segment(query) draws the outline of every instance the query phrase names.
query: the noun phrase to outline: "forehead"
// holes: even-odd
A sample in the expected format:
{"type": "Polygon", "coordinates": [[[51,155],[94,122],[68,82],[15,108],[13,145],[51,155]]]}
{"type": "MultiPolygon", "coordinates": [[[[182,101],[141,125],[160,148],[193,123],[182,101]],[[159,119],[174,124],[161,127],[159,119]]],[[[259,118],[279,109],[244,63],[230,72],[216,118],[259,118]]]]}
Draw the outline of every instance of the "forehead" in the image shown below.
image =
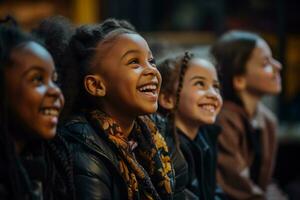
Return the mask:
{"type": "Polygon", "coordinates": [[[263,58],[267,56],[271,56],[271,50],[267,43],[263,40],[258,40],[254,49],[253,48],[252,57],[257,58],[263,58]]]}
{"type": "Polygon", "coordinates": [[[98,49],[103,50],[101,51],[106,51],[107,54],[113,54],[116,56],[122,56],[128,51],[134,50],[135,51],[145,53],[145,52],[149,54],[150,50],[147,43],[144,38],[137,34],[129,33],[125,33],[117,36],[112,39],[110,39],[106,42],[98,44],[98,49]]]}
{"type": "Polygon", "coordinates": [[[197,58],[192,58],[194,59],[190,60],[186,74],[187,77],[191,78],[194,76],[202,76],[208,79],[210,78],[213,79],[217,79],[217,73],[215,68],[213,64],[203,59],[197,58]]]}
{"type": "Polygon", "coordinates": [[[35,42],[28,42],[17,48],[11,53],[11,59],[13,62],[15,67],[22,68],[23,70],[27,70],[28,68],[33,66],[46,67],[53,69],[54,67],[54,63],[52,58],[48,51],[43,47],[37,43],[35,42]]]}

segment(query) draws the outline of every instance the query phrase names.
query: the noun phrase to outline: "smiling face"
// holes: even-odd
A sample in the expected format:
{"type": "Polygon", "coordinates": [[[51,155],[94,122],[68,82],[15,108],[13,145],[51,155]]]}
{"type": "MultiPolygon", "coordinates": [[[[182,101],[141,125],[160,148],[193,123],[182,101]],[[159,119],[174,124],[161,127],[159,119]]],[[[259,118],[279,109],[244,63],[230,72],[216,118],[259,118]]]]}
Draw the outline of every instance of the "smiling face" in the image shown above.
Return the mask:
{"type": "Polygon", "coordinates": [[[98,46],[98,51],[99,57],[96,56],[94,71],[99,67],[99,73],[103,80],[106,90],[106,95],[101,99],[102,108],[104,111],[112,116],[116,115],[119,116],[129,116],[133,118],[139,115],[147,114],[155,112],[157,109],[157,101],[161,83],[161,77],[156,67],[154,59],[146,41],[139,34],[122,34],[112,39],[112,41],[105,43],[100,43],[98,46]]]}
{"type": "Polygon", "coordinates": [[[220,95],[220,86],[215,68],[212,64],[202,59],[195,58],[190,60],[183,82],[183,86],[180,94],[180,98],[178,108],[176,115],[176,120],[180,121],[184,124],[196,124],[200,125],[205,124],[211,124],[215,122],[216,117],[220,110],[222,105],[222,99],[220,95]]]}
{"type": "Polygon", "coordinates": [[[33,137],[48,139],[53,138],[56,132],[56,128],[58,121],[58,117],[63,105],[64,101],[61,91],[54,82],[57,76],[52,58],[45,48],[34,42],[28,42],[12,51],[11,55],[12,65],[5,70],[5,77],[7,77],[5,81],[11,122],[13,131],[18,132],[17,135],[28,133],[33,137]]]}
{"type": "Polygon", "coordinates": [[[258,40],[256,46],[252,52],[251,56],[246,64],[246,73],[244,76],[246,83],[246,89],[247,91],[260,97],[267,94],[278,94],[281,90],[281,82],[280,71],[282,67],[280,63],[272,57],[272,54],[270,48],[264,40],[258,40]]]}

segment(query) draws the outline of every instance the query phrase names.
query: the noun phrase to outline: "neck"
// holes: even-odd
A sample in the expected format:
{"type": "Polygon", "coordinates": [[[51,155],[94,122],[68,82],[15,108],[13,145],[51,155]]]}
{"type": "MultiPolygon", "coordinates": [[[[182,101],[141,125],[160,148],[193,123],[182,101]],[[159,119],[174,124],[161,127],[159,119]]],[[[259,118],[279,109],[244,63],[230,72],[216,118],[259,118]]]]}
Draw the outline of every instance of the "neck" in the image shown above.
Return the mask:
{"type": "Polygon", "coordinates": [[[125,137],[127,138],[132,130],[134,125],[134,120],[122,119],[118,118],[120,119],[113,118],[118,124],[121,128],[125,137]]]}
{"type": "Polygon", "coordinates": [[[189,139],[194,140],[197,135],[199,127],[199,123],[196,123],[189,120],[185,120],[181,118],[177,115],[175,117],[175,126],[181,130],[189,139]]]}
{"type": "Polygon", "coordinates": [[[250,117],[250,118],[254,117],[257,107],[258,104],[261,99],[261,97],[256,95],[254,95],[246,91],[240,93],[240,97],[243,103],[246,110],[246,111],[250,117]]]}
{"type": "Polygon", "coordinates": [[[135,117],[132,117],[127,114],[127,115],[119,112],[115,110],[110,110],[104,109],[103,111],[107,114],[114,120],[115,120],[118,125],[120,126],[125,137],[128,137],[133,128],[135,119],[135,117]]]}

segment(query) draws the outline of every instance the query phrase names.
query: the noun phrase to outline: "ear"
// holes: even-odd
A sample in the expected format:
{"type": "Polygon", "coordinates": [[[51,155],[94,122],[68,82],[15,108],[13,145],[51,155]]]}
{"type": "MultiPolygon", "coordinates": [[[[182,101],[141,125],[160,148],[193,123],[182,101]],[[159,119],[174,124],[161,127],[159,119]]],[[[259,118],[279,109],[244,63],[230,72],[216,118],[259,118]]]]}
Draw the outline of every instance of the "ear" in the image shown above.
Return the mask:
{"type": "Polygon", "coordinates": [[[175,101],[172,95],[167,94],[163,93],[160,93],[158,101],[159,101],[160,106],[161,106],[165,109],[169,110],[173,109],[175,105],[175,101]]]}
{"type": "Polygon", "coordinates": [[[245,90],[246,88],[246,80],[245,76],[241,75],[237,76],[236,75],[233,79],[233,86],[235,90],[240,91],[245,90]]]}
{"type": "Polygon", "coordinates": [[[106,95],[106,87],[103,80],[102,79],[99,75],[86,75],[84,79],[84,84],[86,91],[90,94],[94,96],[102,97],[106,95]]]}

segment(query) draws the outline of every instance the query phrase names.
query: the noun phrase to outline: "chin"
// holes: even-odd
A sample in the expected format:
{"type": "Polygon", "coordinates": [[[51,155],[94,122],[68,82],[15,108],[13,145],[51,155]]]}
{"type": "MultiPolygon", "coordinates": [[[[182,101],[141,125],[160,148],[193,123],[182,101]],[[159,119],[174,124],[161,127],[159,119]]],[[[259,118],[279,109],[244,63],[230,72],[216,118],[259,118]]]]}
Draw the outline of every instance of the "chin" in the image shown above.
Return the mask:
{"type": "Polygon", "coordinates": [[[43,130],[41,134],[38,134],[43,138],[41,139],[49,140],[54,138],[56,134],[56,127],[55,129],[45,130],[43,130]]]}
{"type": "Polygon", "coordinates": [[[203,117],[200,121],[202,125],[203,124],[210,125],[215,123],[215,118],[207,118],[203,119],[203,117]]]}
{"type": "Polygon", "coordinates": [[[281,91],[281,87],[279,88],[275,88],[266,92],[266,94],[272,95],[276,95],[280,93],[281,91]]]}
{"type": "Polygon", "coordinates": [[[157,103],[153,103],[146,105],[145,103],[141,108],[141,109],[143,113],[142,115],[147,114],[151,114],[156,112],[158,108],[158,104],[157,103]]]}

